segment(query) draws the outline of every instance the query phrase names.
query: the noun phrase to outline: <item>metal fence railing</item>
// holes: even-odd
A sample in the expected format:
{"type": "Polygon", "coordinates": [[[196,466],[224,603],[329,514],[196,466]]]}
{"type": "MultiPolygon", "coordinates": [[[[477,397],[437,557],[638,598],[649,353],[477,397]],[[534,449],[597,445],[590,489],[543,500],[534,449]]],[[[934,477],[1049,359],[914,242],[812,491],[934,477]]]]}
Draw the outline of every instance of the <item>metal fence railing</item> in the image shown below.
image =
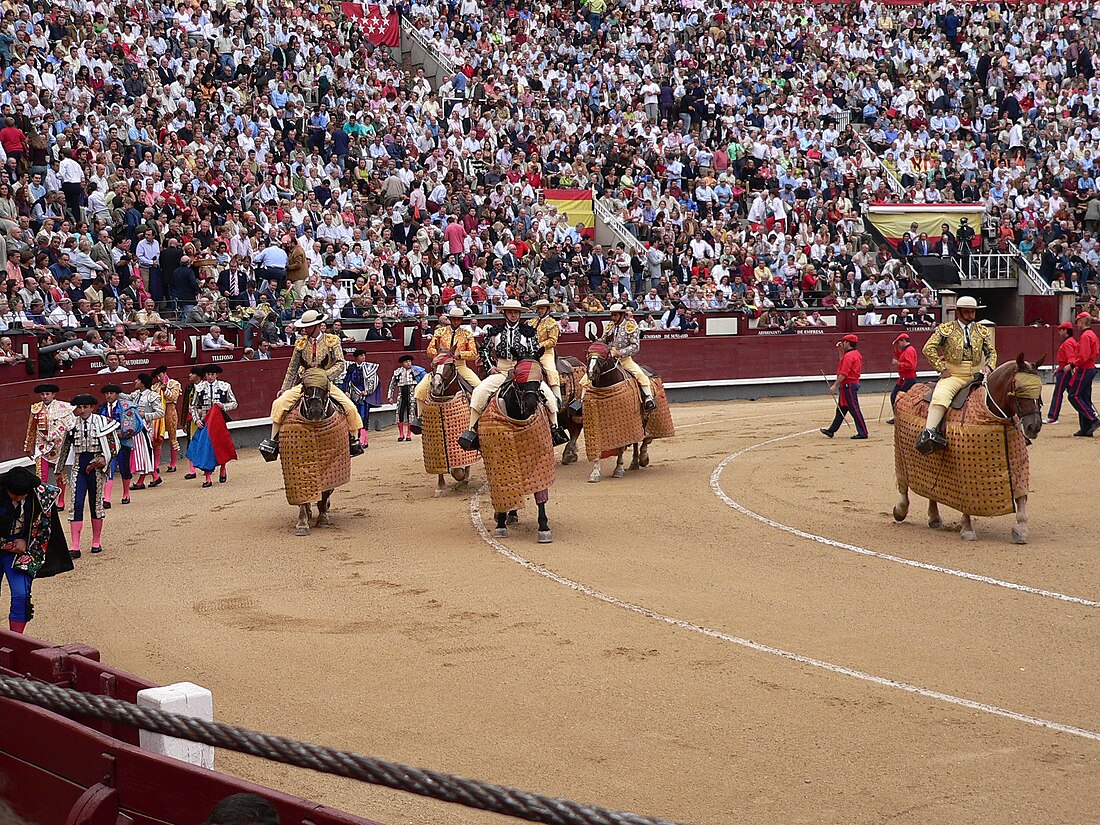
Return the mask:
{"type": "Polygon", "coordinates": [[[1011,253],[1012,263],[1022,275],[1023,278],[1027,279],[1033,289],[1040,295],[1054,295],[1053,289],[1040,274],[1038,267],[1010,240],[1008,244],[1011,253]]]}
{"type": "Polygon", "coordinates": [[[593,208],[595,216],[633,252],[644,254],[645,248],[643,243],[631,233],[623,222],[607,204],[593,192],[593,208]]]}

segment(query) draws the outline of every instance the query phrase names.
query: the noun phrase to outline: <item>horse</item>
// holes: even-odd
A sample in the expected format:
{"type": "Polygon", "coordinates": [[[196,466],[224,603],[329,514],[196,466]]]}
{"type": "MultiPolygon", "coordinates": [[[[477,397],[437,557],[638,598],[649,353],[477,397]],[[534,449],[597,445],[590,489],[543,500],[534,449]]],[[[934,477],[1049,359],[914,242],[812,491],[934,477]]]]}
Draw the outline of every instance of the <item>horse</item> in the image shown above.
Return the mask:
{"type": "Polygon", "coordinates": [[[552,536],[546,512],[549,487],[555,479],[555,456],[549,415],[543,411],[542,370],[537,359],[521,359],[509,374],[508,378],[490,401],[479,422],[479,441],[488,479],[495,517],[495,536],[502,539],[509,536],[508,525],[518,523],[517,503],[521,504],[527,494],[534,493],[538,511],[538,543],[551,543],[552,536]]]}
{"type": "Polygon", "coordinates": [[[985,381],[985,388],[977,388],[960,404],[953,404],[944,425],[949,429],[948,448],[925,456],[915,450],[915,439],[923,427],[930,387],[918,384],[899,397],[895,412],[895,463],[900,499],[893,509],[894,520],[904,521],[909,511],[909,488],[928,499],[928,526],[936,530],[943,527],[938,504],[943,503],[962,512],[961,539],[971,542],[977,539],[971,516],[1016,514],[1011,536],[1015,544],[1027,544],[1028,444],[1039,436],[1042,426],[1041,380],[1038,371],[1044,358],[1031,365],[1021,352],[1014,361],[1009,361],[992,371],[985,381]]]}
{"type": "Polygon", "coordinates": [[[577,358],[567,356],[558,358],[556,364],[560,379],[561,401],[557,423],[569,433],[569,440],[566,444],[562,454],[561,463],[567,465],[577,462],[579,457],[577,443],[583,428],[583,413],[576,413],[570,409],[581,397],[580,376],[586,372],[586,365],[577,358]]]}
{"type": "Polygon", "coordinates": [[[463,450],[457,443],[457,434],[462,432],[468,424],[469,414],[468,398],[470,389],[460,378],[453,353],[447,352],[439,354],[433,361],[428,393],[429,404],[423,405],[420,414],[422,422],[422,447],[426,472],[437,474],[436,496],[446,491],[443,473],[449,473],[461,487],[470,479],[470,466],[479,459],[478,452],[463,450]]]}
{"type": "Polygon", "coordinates": [[[659,389],[661,381],[643,366],[652,378],[657,409],[649,413],[643,413],[636,383],[612,355],[608,344],[599,341],[591,344],[586,355],[588,386],[585,391],[584,406],[586,449],[593,466],[588,482],[596,483],[601,480],[600,459],[612,453],[617,458],[613,478],[624,477],[624,452],[627,445],[633,448],[630,470],[648,467],[650,461],[648,448],[652,439],[674,435],[674,431],[667,400],[659,389]],[[611,415],[602,411],[605,404],[611,406],[611,415]]]}
{"type": "Polygon", "coordinates": [[[309,536],[313,514],[312,505],[316,501],[317,515],[312,527],[329,525],[330,498],[334,489],[350,481],[350,452],[347,423],[338,406],[330,399],[328,388],[304,385],[301,398],[285,418],[280,435],[280,460],[288,503],[299,505],[299,517],[296,527],[296,536],[309,536]]]}

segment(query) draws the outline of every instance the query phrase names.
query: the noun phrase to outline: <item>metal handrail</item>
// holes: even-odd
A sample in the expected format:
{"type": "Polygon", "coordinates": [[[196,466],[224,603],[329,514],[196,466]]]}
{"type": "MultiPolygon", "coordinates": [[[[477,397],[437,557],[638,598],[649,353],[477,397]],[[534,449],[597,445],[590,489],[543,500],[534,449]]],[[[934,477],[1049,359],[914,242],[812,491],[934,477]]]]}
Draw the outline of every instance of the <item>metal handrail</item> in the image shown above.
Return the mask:
{"type": "Polygon", "coordinates": [[[854,129],[852,131],[858,141],[863,147],[868,152],[873,156],[878,167],[883,173],[888,186],[896,196],[901,197],[905,195],[905,188],[897,174],[885,164],[879,156],[870,146],[859,132],[854,129]]]}
{"type": "Polygon", "coordinates": [[[457,70],[451,61],[439,54],[437,49],[434,48],[430,42],[426,40],[407,18],[402,17],[401,22],[402,32],[406,35],[418,45],[437,62],[439,66],[453,76],[457,70]]]}
{"type": "Polygon", "coordinates": [[[1012,252],[1013,261],[1025,274],[1032,286],[1041,295],[1054,295],[1053,289],[1041,276],[1039,270],[1030,259],[1025,256],[1014,242],[1009,240],[1008,245],[1012,252]]]}
{"type": "Polygon", "coordinates": [[[634,252],[644,252],[645,246],[627,228],[624,222],[609,208],[603,203],[602,199],[596,197],[593,191],[593,206],[595,214],[634,252]]]}

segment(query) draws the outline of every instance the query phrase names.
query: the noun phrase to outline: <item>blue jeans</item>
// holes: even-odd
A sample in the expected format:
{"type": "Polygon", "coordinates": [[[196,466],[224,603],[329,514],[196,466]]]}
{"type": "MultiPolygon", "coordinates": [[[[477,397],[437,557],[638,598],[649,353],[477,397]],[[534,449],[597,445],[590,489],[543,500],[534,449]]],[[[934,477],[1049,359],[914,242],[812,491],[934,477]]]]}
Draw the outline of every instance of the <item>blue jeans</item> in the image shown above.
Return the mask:
{"type": "Polygon", "coordinates": [[[21,622],[30,621],[30,596],[32,577],[26,573],[13,568],[15,554],[7,552],[0,552],[0,563],[2,567],[0,574],[0,582],[6,576],[12,592],[9,619],[13,621],[21,622]]]}

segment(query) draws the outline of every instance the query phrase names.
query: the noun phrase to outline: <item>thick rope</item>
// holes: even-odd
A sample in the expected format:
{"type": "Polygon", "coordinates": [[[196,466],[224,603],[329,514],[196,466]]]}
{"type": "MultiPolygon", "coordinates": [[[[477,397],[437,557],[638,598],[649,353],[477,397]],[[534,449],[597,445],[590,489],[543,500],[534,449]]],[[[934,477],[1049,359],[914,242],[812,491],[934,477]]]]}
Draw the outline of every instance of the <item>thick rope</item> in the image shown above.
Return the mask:
{"type": "Polygon", "coordinates": [[[417,768],[225,724],[138,706],[121,700],[88,694],[23,678],[0,676],[0,696],[32,704],[68,715],[91,717],[317,771],[346,777],[468,807],[507,815],[528,821],[558,825],[676,825],[670,821],[616,811],[468,779],[450,774],[417,768]]]}

